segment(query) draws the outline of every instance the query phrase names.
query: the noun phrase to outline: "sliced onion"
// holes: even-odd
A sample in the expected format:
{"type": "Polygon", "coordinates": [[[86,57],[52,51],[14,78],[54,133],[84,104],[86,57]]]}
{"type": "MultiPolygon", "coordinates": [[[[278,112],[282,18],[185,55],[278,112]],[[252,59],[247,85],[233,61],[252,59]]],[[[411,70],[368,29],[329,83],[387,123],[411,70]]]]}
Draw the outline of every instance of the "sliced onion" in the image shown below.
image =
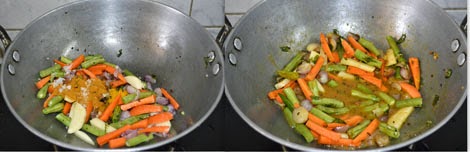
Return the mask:
{"type": "Polygon", "coordinates": [[[107,79],[105,80],[112,80],[112,76],[107,72],[103,72],[103,76],[107,79]]]}
{"type": "Polygon", "coordinates": [[[392,96],[395,100],[399,100],[400,98],[400,94],[392,94],[392,96]]]}
{"type": "Polygon", "coordinates": [[[120,120],[123,120],[130,117],[131,116],[129,111],[122,111],[120,116],[120,120]]]}
{"type": "Polygon", "coordinates": [[[154,91],[156,93],[157,97],[161,97],[162,96],[162,92],[160,88],[155,88],[154,91]]]}
{"type": "Polygon", "coordinates": [[[174,116],[176,113],[176,111],[174,107],[170,104],[167,105],[168,111],[168,112],[172,113],[174,116]]]}
{"type": "Polygon", "coordinates": [[[150,82],[146,82],[146,85],[147,89],[152,90],[153,90],[150,82]]]}
{"type": "Polygon", "coordinates": [[[154,78],[150,75],[145,75],[144,78],[145,81],[148,82],[152,83],[156,83],[156,79],[154,78]]]}
{"type": "Polygon", "coordinates": [[[164,97],[159,96],[157,97],[156,98],[156,102],[161,105],[168,105],[169,101],[168,99],[164,97]]]}
{"type": "Polygon", "coordinates": [[[119,73],[122,73],[122,71],[120,67],[119,66],[115,66],[115,70],[116,69],[113,74],[113,76],[117,78],[119,73]]]}
{"type": "Polygon", "coordinates": [[[346,133],[349,128],[349,126],[347,125],[343,126],[336,127],[335,126],[334,131],[341,133],[346,133]]]}
{"type": "Polygon", "coordinates": [[[395,82],[391,84],[391,87],[399,91],[401,90],[401,87],[398,82],[395,82]]]}
{"type": "Polygon", "coordinates": [[[125,87],[127,92],[131,94],[136,93],[138,90],[130,85],[126,85],[125,87]]]}
{"type": "Polygon", "coordinates": [[[302,64],[298,66],[297,71],[299,74],[306,74],[310,71],[311,67],[311,64],[307,63],[308,62],[303,62],[302,64]]]}
{"type": "Polygon", "coordinates": [[[138,135],[138,131],[137,130],[129,129],[131,130],[127,130],[120,135],[124,137],[127,139],[133,138],[134,137],[138,135]]]}
{"type": "Polygon", "coordinates": [[[312,107],[312,105],[310,101],[308,100],[304,100],[301,102],[301,106],[303,107],[308,111],[310,111],[312,107]]]}
{"type": "Polygon", "coordinates": [[[388,119],[388,115],[384,115],[382,116],[378,119],[382,122],[386,122],[388,119]]]}
{"type": "Polygon", "coordinates": [[[320,79],[318,79],[320,83],[324,84],[328,82],[328,75],[326,71],[320,71],[318,74],[318,78],[320,79]]]}
{"type": "Polygon", "coordinates": [[[400,73],[400,74],[402,77],[403,78],[406,80],[409,80],[410,78],[410,72],[405,68],[401,68],[400,73]]]}

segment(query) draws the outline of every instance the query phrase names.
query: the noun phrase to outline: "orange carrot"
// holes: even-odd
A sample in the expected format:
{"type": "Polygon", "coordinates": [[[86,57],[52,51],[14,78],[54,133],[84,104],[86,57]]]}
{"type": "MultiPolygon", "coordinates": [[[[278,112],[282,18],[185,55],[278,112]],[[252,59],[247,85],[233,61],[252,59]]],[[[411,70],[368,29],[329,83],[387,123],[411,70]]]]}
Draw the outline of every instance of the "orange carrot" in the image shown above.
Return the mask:
{"type": "Polygon", "coordinates": [[[282,87],[281,89],[277,89],[269,92],[268,95],[269,99],[274,100],[272,99],[276,99],[276,97],[280,95],[277,94],[284,92],[283,91],[282,87]]]}
{"type": "Polygon", "coordinates": [[[125,104],[124,104],[120,106],[123,111],[125,111],[129,109],[137,106],[142,105],[148,104],[155,103],[156,99],[157,98],[153,95],[148,97],[138,100],[140,101],[133,101],[129,103],[125,104]]]}
{"type": "Polygon", "coordinates": [[[104,71],[106,69],[107,65],[103,64],[98,64],[91,66],[86,69],[92,71],[93,70],[104,71]]]}
{"type": "Polygon", "coordinates": [[[365,53],[369,53],[368,52],[360,43],[358,43],[350,34],[347,38],[349,42],[352,46],[353,48],[358,49],[363,52],[365,53]]]}
{"type": "Polygon", "coordinates": [[[308,120],[313,122],[321,126],[327,126],[327,123],[323,120],[314,115],[310,113],[308,115],[308,120]]]}
{"type": "Polygon", "coordinates": [[[142,120],[141,120],[131,125],[131,129],[146,128],[148,125],[148,119],[144,119],[142,120]]]}
{"type": "Polygon", "coordinates": [[[340,80],[342,79],[337,76],[330,73],[327,73],[328,77],[336,81],[342,81],[340,80]]]}
{"type": "Polygon", "coordinates": [[[66,66],[66,64],[56,59],[54,59],[54,61],[55,63],[60,65],[62,67],[66,66]]]}
{"type": "Polygon", "coordinates": [[[353,143],[353,140],[349,139],[342,139],[342,138],[337,141],[335,141],[329,138],[324,136],[320,136],[318,139],[318,143],[327,145],[331,145],[346,146],[356,146],[356,147],[360,145],[360,141],[358,145],[358,143],[353,143]]]}
{"type": "Polygon", "coordinates": [[[409,60],[409,64],[412,75],[416,89],[418,89],[419,91],[420,85],[420,72],[419,59],[415,57],[410,57],[409,60]]]}
{"type": "Polygon", "coordinates": [[[48,106],[48,102],[56,95],[52,94],[44,101],[43,106],[43,108],[47,108],[48,106]]]}
{"type": "Polygon", "coordinates": [[[334,141],[338,141],[341,137],[340,133],[335,132],[327,129],[311,121],[307,121],[306,126],[312,130],[316,131],[320,136],[324,136],[329,138],[333,140],[334,141]]]}
{"type": "Polygon", "coordinates": [[[349,58],[354,56],[354,51],[353,49],[346,40],[342,39],[341,38],[341,43],[345,51],[345,54],[342,56],[345,58],[349,58]]]}
{"type": "Polygon", "coordinates": [[[100,75],[104,74],[103,73],[103,71],[95,69],[89,69],[90,72],[97,76],[100,75]]]}
{"type": "Polygon", "coordinates": [[[63,110],[62,109],[63,114],[66,114],[67,115],[70,111],[72,104],[68,102],[65,102],[65,104],[63,110]]]}
{"type": "Polygon", "coordinates": [[[160,113],[159,113],[148,118],[148,123],[149,125],[153,124],[160,123],[174,119],[173,118],[173,114],[169,112],[162,112],[160,113]]]}
{"type": "Polygon", "coordinates": [[[93,102],[92,101],[88,101],[87,104],[86,111],[86,115],[85,122],[88,122],[89,119],[92,111],[93,111],[93,102]]]}
{"type": "Polygon", "coordinates": [[[99,118],[100,119],[104,121],[105,123],[108,120],[111,115],[113,111],[117,105],[119,101],[120,99],[121,101],[121,92],[119,92],[116,98],[107,106],[105,110],[99,118]]]}
{"type": "Polygon", "coordinates": [[[364,119],[363,117],[358,115],[355,115],[346,119],[343,119],[344,122],[349,126],[354,126],[361,122],[362,122],[363,118],[364,119]]]}
{"type": "Polygon", "coordinates": [[[96,78],[96,75],[91,72],[90,71],[85,69],[81,69],[82,71],[92,79],[96,78]]]}
{"type": "Polygon", "coordinates": [[[374,73],[372,72],[365,71],[359,68],[357,68],[353,66],[348,66],[347,71],[345,72],[352,74],[359,75],[374,76],[374,73]]]}
{"type": "Polygon", "coordinates": [[[164,97],[168,98],[169,101],[172,106],[177,110],[179,109],[179,105],[177,101],[170,95],[166,89],[162,88],[160,88],[162,93],[164,97]]]}
{"type": "MultiPolygon", "coordinates": [[[[110,66],[106,66],[105,71],[106,71],[111,74],[115,74],[114,73],[116,70],[114,67],[110,66]]],[[[127,82],[122,74],[118,72],[117,75],[118,73],[118,79],[127,83],[127,82]]]]}
{"type": "Polygon", "coordinates": [[[404,82],[400,82],[402,83],[399,83],[402,89],[406,92],[413,98],[420,98],[421,96],[421,95],[417,88],[416,88],[408,83],[404,82]]]}
{"type": "Polygon", "coordinates": [[[297,102],[298,103],[294,103],[293,107],[294,105],[294,108],[299,108],[300,106],[301,105],[297,102]]]}
{"type": "Polygon", "coordinates": [[[327,128],[334,128],[344,126],[347,124],[337,123],[328,123],[327,126],[327,128]]]}
{"type": "Polygon", "coordinates": [[[366,81],[378,87],[378,88],[382,88],[382,80],[377,78],[373,76],[360,75],[358,75],[366,81]]]}
{"type": "Polygon", "coordinates": [[[310,131],[315,138],[318,139],[320,135],[314,131],[312,130],[310,130],[310,131]]]}
{"type": "Polygon", "coordinates": [[[374,119],[360,134],[356,136],[357,137],[353,139],[353,143],[358,143],[370,136],[378,127],[380,122],[379,121],[378,119],[374,119]]]}
{"type": "Polygon", "coordinates": [[[85,56],[82,54],[80,55],[74,60],[70,63],[70,70],[77,68],[79,66],[80,66],[81,63],[85,60],[85,56]]]}
{"type": "Polygon", "coordinates": [[[116,81],[113,81],[109,84],[113,87],[112,88],[120,87],[118,86],[124,85],[128,82],[120,80],[115,80],[116,81]]]}
{"type": "Polygon", "coordinates": [[[160,106],[153,104],[151,105],[143,105],[137,106],[131,109],[130,112],[131,116],[134,116],[147,113],[156,112],[161,112],[163,108],[161,107],[163,106],[160,106]]]}
{"type": "Polygon", "coordinates": [[[124,137],[119,138],[113,139],[109,141],[109,148],[113,149],[118,148],[125,146],[126,142],[126,138],[124,137]]]}
{"type": "Polygon", "coordinates": [[[320,33],[320,40],[321,46],[326,55],[327,55],[328,61],[333,62],[337,61],[335,59],[335,58],[332,53],[328,45],[327,39],[326,38],[324,34],[322,33],[320,33]]]}
{"type": "Polygon", "coordinates": [[[352,116],[348,113],[342,115],[338,118],[344,121],[345,120],[351,117],[352,116]]]}
{"type": "Polygon", "coordinates": [[[284,103],[281,97],[279,95],[278,96],[277,95],[275,99],[279,104],[283,104],[284,103]]]}
{"type": "Polygon", "coordinates": [[[49,85],[47,92],[49,93],[53,93],[54,89],[55,88],[51,85],[49,85]]]}
{"type": "Polygon", "coordinates": [[[297,81],[305,97],[309,100],[313,99],[311,98],[313,94],[307,84],[305,80],[301,78],[298,78],[297,81]]]}
{"type": "Polygon", "coordinates": [[[164,133],[168,133],[170,129],[170,127],[168,126],[153,126],[155,127],[146,128],[139,130],[138,133],[146,133],[153,132],[164,133]]]}
{"type": "Polygon", "coordinates": [[[318,58],[316,63],[315,64],[311,69],[307,75],[306,75],[304,79],[307,81],[311,81],[311,80],[315,79],[316,76],[319,72],[324,62],[324,61],[323,57],[319,56],[319,58],[318,58]]]}
{"type": "Polygon", "coordinates": [[[42,88],[42,87],[48,83],[51,77],[52,76],[48,76],[44,78],[43,78],[37,82],[35,83],[37,84],[35,84],[38,89],[42,88]]]}
{"type": "Polygon", "coordinates": [[[332,52],[333,58],[334,56],[334,61],[332,62],[336,63],[340,62],[340,60],[339,53],[337,52],[332,52]]]}
{"type": "Polygon", "coordinates": [[[97,143],[101,146],[107,143],[112,139],[114,139],[118,137],[127,130],[131,129],[130,128],[130,125],[125,125],[125,126],[118,129],[114,131],[98,137],[96,139],[97,143]]]}
{"type": "MultiPolygon", "coordinates": [[[[386,82],[387,80],[387,79],[384,74],[385,72],[385,64],[382,64],[380,71],[380,75],[383,82],[386,82]]],[[[385,63],[385,60],[384,59],[380,59],[381,62],[384,63],[385,63]]]]}

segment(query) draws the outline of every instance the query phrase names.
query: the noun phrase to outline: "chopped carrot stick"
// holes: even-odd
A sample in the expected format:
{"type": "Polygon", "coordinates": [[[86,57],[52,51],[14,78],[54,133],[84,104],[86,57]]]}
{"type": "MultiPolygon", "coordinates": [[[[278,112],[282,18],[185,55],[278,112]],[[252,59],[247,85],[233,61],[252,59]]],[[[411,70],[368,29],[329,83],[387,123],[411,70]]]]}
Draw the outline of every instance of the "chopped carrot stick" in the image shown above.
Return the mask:
{"type": "Polygon", "coordinates": [[[48,106],[48,102],[56,95],[52,94],[44,101],[43,106],[43,108],[47,108],[48,106]]]}
{"type": "Polygon", "coordinates": [[[141,120],[131,125],[131,129],[133,129],[146,128],[148,125],[148,119],[145,119],[141,120]]]}
{"type": "Polygon", "coordinates": [[[85,56],[82,54],[80,55],[74,60],[70,63],[70,70],[72,70],[76,68],[85,60],[85,56]]]}
{"type": "Polygon", "coordinates": [[[96,78],[96,75],[95,75],[91,72],[90,71],[85,69],[81,69],[82,71],[92,79],[96,78]]]}
{"type": "Polygon", "coordinates": [[[118,138],[110,140],[108,144],[109,144],[109,148],[113,149],[118,148],[125,146],[126,142],[126,138],[125,137],[122,137],[118,138]]]}
{"type": "Polygon", "coordinates": [[[420,98],[421,96],[420,92],[413,86],[408,83],[404,82],[400,82],[402,83],[399,83],[402,89],[406,92],[413,98],[420,98]]]}
{"type": "Polygon", "coordinates": [[[283,92],[283,91],[282,87],[281,89],[277,89],[269,92],[268,94],[268,98],[272,100],[275,99],[277,98],[275,97],[280,96],[278,94],[283,92]]]}
{"type": "Polygon", "coordinates": [[[173,114],[169,112],[162,112],[160,113],[159,113],[148,118],[148,123],[149,125],[152,124],[160,123],[174,119],[173,118],[173,114]]]}
{"type": "Polygon", "coordinates": [[[138,100],[140,101],[133,101],[129,103],[121,105],[121,110],[125,111],[132,108],[136,106],[147,104],[155,103],[156,101],[156,97],[153,95],[148,97],[138,100]]]}
{"type": "Polygon", "coordinates": [[[341,43],[345,51],[345,54],[342,56],[345,58],[349,58],[354,56],[354,51],[353,49],[346,40],[342,39],[341,38],[341,43]]]}
{"type": "Polygon", "coordinates": [[[65,102],[65,104],[63,110],[62,109],[63,114],[66,114],[67,115],[70,111],[72,104],[68,102],[65,102]]]}
{"type": "Polygon", "coordinates": [[[172,106],[177,110],[179,109],[179,105],[177,101],[170,95],[166,89],[162,88],[160,88],[162,93],[164,97],[168,98],[169,101],[172,106]]]}
{"type": "Polygon", "coordinates": [[[106,69],[107,65],[105,64],[98,64],[91,66],[86,69],[92,71],[93,70],[104,71],[106,69]]]}
{"type": "Polygon", "coordinates": [[[366,81],[376,86],[382,91],[387,91],[388,89],[382,85],[382,80],[377,78],[373,76],[360,75],[358,75],[366,81]]]}
{"type": "Polygon", "coordinates": [[[334,56],[334,61],[332,62],[336,63],[340,62],[340,60],[339,53],[337,52],[332,52],[333,58],[334,56]]]}
{"type": "Polygon", "coordinates": [[[109,84],[113,87],[112,88],[120,87],[119,86],[127,84],[127,82],[126,81],[118,80],[114,80],[116,81],[113,81],[109,84]]]}
{"type": "Polygon", "coordinates": [[[162,106],[157,105],[153,104],[151,105],[143,105],[137,106],[131,109],[130,112],[131,116],[134,116],[147,113],[157,112],[161,112],[163,110],[162,106]]]}
{"type": "Polygon", "coordinates": [[[47,92],[49,93],[53,93],[54,89],[55,88],[51,85],[49,85],[47,92]]]}
{"type": "Polygon", "coordinates": [[[345,120],[351,117],[352,116],[348,113],[342,115],[338,118],[344,121],[345,120]]]}
{"type": "Polygon", "coordinates": [[[321,46],[326,55],[327,55],[328,61],[332,62],[336,62],[336,60],[331,51],[328,45],[327,39],[326,38],[324,34],[322,33],[320,33],[320,40],[321,46]]]}
{"type": "Polygon", "coordinates": [[[313,93],[312,93],[305,80],[301,78],[298,78],[297,81],[304,95],[308,100],[312,100],[313,93]]]}
{"type": "Polygon", "coordinates": [[[420,72],[419,59],[415,57],[410,57],[409,60],[409,64],[413,79],[416,89],[418,89],[419,91],[420,85],[420,72]]]}
{"type": "Polygon", "coordinates": [[[283,104],[284,103],[281,97],[279,95],[278,96],[277,95],[275,99],[279,104],[283,104]]]}
{"type": "Polygon", "coordinates": [[[336,81],[342,81],[340,80],[342,79],[337,76],[330,73],[327,73],[328,77],[336,81]]]}
{"type": "Polygon", "coordinates": [[[358,49],[361,51],[365,53],[370,53],[359,43],[358,43],[350,34],[347,38],[349,42],[352,46],[353,48],[358,49]]]}
{"type": "Polygon", "coordinates": [[[313,122],[321,126],[327,126],[326,122],[325,121],[310,113],[308,115],[308,120],[313,122]]]}
{"type": "Polygon", "coordinates": [[[300,106],[301,105],[297,102],[298,103],[294,103],[293,107],[294,105],[294,108],[299,108],[300,106]]]}
{"type": "Polygon", "coordinates": [[[51,77],[52,76],[48,76],[43,78],[37,82],[35,83],[37,84],[35,84],[38,89],[42,88],[42,87],[48,83],[51,77]]]}
{"type": "Polygon", "coordinates": [[[60,65],[62,67],[66,66],[66,64],[56,59],[54,59],[54,61],[55,63],[60,65]]]}
{"type": "Polygon", "coordinates": [[[372,72],[365,71],[359,68],[357,68],[353,66],[348,66],[347,71],[345,72],[352,74],[359,75],[374,76],[374,73],[372,72]]]}
{"type": "Polygon", "coordinates": [[[170,131],[170,127],[168,126],[153,126],[155,127],[146,128],[139,130],[138,133],[151,133],[155,132],[160,133],[168,133],[170,131]]]}
{"type": "Polygon", "coordinates": [[[324,62],[324,61],[323,57],[319,56],[319,58],[318,58],[316,63],[315,64],[308,73],[305,77],[304,79],[307,81],[311,81],[311,80],[315,79],[316,76],[319,72],[324,62]]]}
{"type": "Polygon", "coordinates": [[[306,126],[312,130],[316,131],[320,136],[325,136],[333,140],[334,141],[338,141],[341,137],[340,133],[335,132],[327,129],[311,121],[307,121],[306,126]]]}
{"type": "Polygon", "coordinates": [[[112,139],[114,139],[118,137],[127,130],[131,129],[130,128],[130,125],[125,125],[125,126],[118,129],[114,131],[98,137],[96,139],[97,143],[101,146],[107,143],[112,139]]]}
{"type": "Polygon", "coordinates": [[[87,103],[86,112],[85,122],[88,122],[89,119],[92,111],[93,111],[93,102],[92,101],[88,101],[87,103]]]}
{"type": "MultiPolygon", "coordinates": [[[[382,64],[380,71],[380,75],[383,82],[386,82],[387,80],[387,79],[384,74],[385,72],[385,64],[382,64]]],[[[380,59],[381,62],[384,63],[385,63],[384,59],[380,59]]]]}
{"type": "MultiPolygon", "coordinates": [[[[106,66],[105,71],[106,71],[111,74],[115,74],[114,73],[116,70],[114,67],[110,66],[106,66]]],[[[117,75],[118,75],[118,79],[122,81],[127,82],[122,74],[118,72],[117,75]]]]}
{"type": "Polygon", "coordinates": [[[108,120],[111,115],[113,111],[117,105],[119,101],[120,99],[121,101],[121,92],[119,92],[116,98],[107,106],[105,110],[99,118],[100,119],[104,121],[105,123],[108,120]]]}
{"type": "Polygon", "coordinates": [[[341,119],[349,126],[354,126],[361,122],[362,122],[363,118],[364,119],[363,117],[358,115],[353,115],[355,116],[352,116],[346,119],[341,119]]]}
{"type": "Polygon", "coordinates": [[[370,136],[378,127],[380,122],[379,121],[379,120],[375,118],[360,134],[356,136],[357,137],[353,139],[353,143],[358,143],[370,136]]]}
{"type": "Polygon", "coordinates": [[[95,75],[98,76],[98,75],[102,75],[103,73],[103,71],[102,70],[92,69],[88,69],[88,71],[89,71],[95,75]]]}
{"type": "Polygon", "coordinates": [[[334,128],[344,126],[347,124],[337,123],[328,123],[327,126],[327,128],[334,128]]]}
{"type": "Polygon", "coordinates": [[[312,130],[310,130],[310,131],[315,138],[318,139],[320,135],[314,131],[312,130]]]}
{"type": "Polygon", "coordinates": [[[342,139],[342,138],[337,141],[335,141],[329,138],[324,136],[320,136],[318,139],[318,143],[327,145],[331,145],[346,146],[354,146],[356,147],[360,145],[360,141],[359,143],[353,143],[353,140],[349,139],[342,139]]]}

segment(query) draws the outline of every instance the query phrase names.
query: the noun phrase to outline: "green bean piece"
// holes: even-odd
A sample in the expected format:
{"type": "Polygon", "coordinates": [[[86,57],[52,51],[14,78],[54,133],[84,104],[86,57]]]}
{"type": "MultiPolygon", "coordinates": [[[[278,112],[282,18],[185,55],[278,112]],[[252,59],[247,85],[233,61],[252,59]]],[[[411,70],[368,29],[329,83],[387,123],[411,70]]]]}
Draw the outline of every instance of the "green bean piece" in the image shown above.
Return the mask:
{"type": "Polygon", "coordinates": [[[312,104],[317,105],[331,106],[332,107],[339,108],[344,107],[344,103],[341,101],[336,99],[330,98],[323,98],[319,99],[312,99],[312,104]]]}
{"type": "Polygon", "coordinates": [[[370,41],[365,39],[362,37],[361,37],[358,42],[363,46],[366,48],[374,54],[378,56],[382,53],[382,51],[376,48],[374,44],[370,41]]]}
{"type": "Polygon", "coordinates": [[[286,78],[291,80],[295,80],[299,78],[299,74],[296,72],[291,72],[282,70],[278,70],[277,73],[280,77],[286,78]]]}
{"type": "Polygon", "coordinates": [[[337,87],[339,84],[334,80],[330,80],[327,84],[328,86],[333,87],[337,87]]]}
{"type": "Polygon", "coordinates": [[[163,111],[168,111],[168,106],[161,106],[163,107],[163,111]]]}
{"type": "Polygon", "coordinates": [[[390,47],[393,51],[396,58],[397,58],[398,62],[403,63],[405,62],[405,60],[402,53],[401,53],[395,40],[392,36],[386,36],[387,41],[390,47]]]}
{"type": "Polygon", "coordinates": [[[351,95],[355,97],[362,98],[362,99],[366,99],[374,101],[380,101],[380,99],[376,96],[372,94],[367,94],[354,89],[351,90],[351,95]]]}
{"type": "Polygon", "coordinates": [[[401,80],[402,80],[402,78],[399,71],[401,70],[401,67],[397,66],[395,69],[396,73],[395,71],[395,78],[401,80]]]}
{"type": "Polygon", "coordinates": [[[379,103],[377,103],[367,106],[363,107],[362,110],[364,112],[370,112],[374,110],[375,109],[379,108],[379,103]]]}
{"type": "Polygon", "coordinates": [[[48,89],[50,85],[49,83],[45,85],[38,91],[37,96],[38,99],[44,99],[46,97],[48,89]]]}
{"type": "Polygon", "coordinates": [[[378,93],[377,91],[377,95],[389,105],[391,106],[395,104],[396,100],[394,98],[383,92],[379,91],[378,93]]]}
{"type": "Polygon", "coordinates": [[[113,123],[119,122],[120,116],[122,111],[120,107],[121,106],[116,106],[114,110],[113,109],[112,122],[113,123]]]}
{"type": "Polygon", "coordinates": [[[285,88],[283,91],[286,95],[289,100],[290,102],[291,100],[292,105],[295,105],[300,103],[295,94],[295,93],[292,88],[288,87],[289,88],[285,88]]]}
{"type": "Polygon", "coordinates": [[[344,54],[344,52],[345,52],[343,47],[340,40],[339,42],[338,40],[336,50],[338,53],[340,59],[343,58],[344,54]]]}
{"type": "Polygon", "coordinates": [[[63,71],[56,71],[52,73],[51,72],[51,76],[52,76],[56,78],[64,77],[65,76],[65,72],[63,71]]]}
{"type": "Polygon", "coordinates": [[[290,72],[294,70],[302,61],[302,57],[304,56],[304,53],[300,52],[298,53],[297,53],[295,57],[284,67],[282,71],[286,71],[290,72]]]}
{"type": "Polygon", "coordinates": [[[148,117],[150,116],[147,114],[140,114],[142,115],[132,116],[130,117],[115,123],[111,123],[110,126],[115,127],[113,128],[118,129],[126,125],[129,125],[139,121],[148,117]]]}
{"type": "Polygon", "coordinates": [[[397,101],[396,100],[395,107],[400,108],[411,106],[416,107],[422,107],[422,98],[414,98],[410,99],[406,99],[397,101]]]}
{"type": "Polygon", "coordinates": [[[382,122],[380,122],[379,126],[379,130],[383,133],[384,133],[389,136],[393,138],[398,138],[400,135],[400,133],[397,128],[394,127],[382,122]]]}
{"type": "Polygon", "coordinates": [[[103,64],[110,66],[114,68],[116,67],[116,65],[112,63],[108,62],[104,62],[103,64]]]}
{"type": "Polygon", "coordinates": [[[350,138],[355,138],[358,134],[364,130],[371,121],[367,119],[365,120],[364,120],[360,123],[354,127],[349,129],[347,132],[347,134],[348,134],[350,138]]]}
{"type": "Polygon", "coordinates": [[[64,103],[58,103],[54,105],[46,108],[42,110],[43,115],[44,114],[48,114],[56,112],[61,112],[64,107],[64,103]]]}
{"type": "MultiPolygon", "coordinates": [[[[84,124],[81,129],[87,132],[96,136],[101,136],[107,133],[105,131],[93,126],[88,124],[84,124]]],[[[70,125],[71,119],[71,118],[62,113],[59,113],[55,118],[61,122],[63,124],[68,127],[70,125]]]]}
{"type": "Polygon", "coordinates": [[[145,98],[150,96],[154,94],[154,92],[152,91],[147,91],[145,92],[140,92],[139,95],[139,99],[145,98]]]}
{"type": "Polygon", "coordinates": [[[125,96],[122,98],[122,99],[125,104],[126,104],[132,101],[136,98],[137,95],[135,94],[129,94],[125,96]]]}
{"type": "Polygon", "coordinates": [[[288,109],[290,108],[284,108],[283,110],[284,116],[288,124],[291,128],[295,127],[295,122],[293,121],[292,112],[292,111],[288,109]]]}
{"type": "Polygon", "coordinates": [[[361,61],[362,61],[368,64],[369,65],[374,66],[378,68],[381,68],[382,64],[382,62],[372,57],[357,49],[354,54],[354,58],[355,57],[361,61]]]}
{"type": "Polygon", "coordinates": [[[359,107],[363,107],[371,105],[375,103],[374,101],[370,100],[365,100],[367,101],[362,101],[359,105],[359,107]]]}
{"type": "Polygon", "coordinates": [[[294,107],[293,103],[285,96],[287,95],[282,94],[278,94],[282,100],[283,102],[287,107],[290,111],[293,111],[294,107]]]}
{"type": "Polygon", "coordinates": [[[338,115],[343,114],[349,112],[349,109],[346,107],[338,108],[334,108],[328,107],[321,105],[317,105],[316,108],[328,114],[338,115]]]}
{"type": "Polygon", "coordinates": [[[312,79],[312,81],[308,81],[307,83],[309,88],[312,92],[314,97],[319,97],[320,95],[320,93],[318,87],[316,85],[316,81],[315,83],[312,79]]]}
{"type": "Polygon", "coordinates": [[[385,112],[389,110],[389,108],[388,104],[384,103],[379,103],[379,107],[373,110],[372,111],[375,116],[375,117],[379,117],[383,115],[385,112]]]}
{"type": "Polygon", "coordinates": [[[127,69],[124,69],[123,72],[124,75],[127,76],[135,76],[132,72],[127,69]]]}
{"type": "Polygon", "coordinates": [[[61,66],[57,64],[52,65],[54,66],[41,70],[39,73],[39,75],[42,79],[43,78],[50,75],[52,73],[56,71],[59,71],[61,68],[61,66]]]}
{"type": "Polygon", "coordinates": [[[93,59],[86,61],[85,60],[82,64],[81,62],[81,67],[86,69],[87,68],[94,65],[101,63],[104,63],[105,61],[105,59],[103,58],[95,58],[97,59],[93,59]]]}
{"type": "Polygon", "coordinates": [[[152,139],[153,139],[153,134],[145,135],[146,134],[141,134],[139,135],[134,137],[127,140],[126,142],[126,146],[131,147],[135,146],[144,142],[146,142],[152,139]]]}
{"type": "Polygon", "coordinates": [[[365,93],[372,94],[373,93],[366,85],[362,84],[358,84],[356,88],[360,91],[364,92],[365,93]]]}
{"type": "Polygon", "coordinates": [[[64,56],[61,56],[60,59],[60,61],[66,64],[70,64],[73,60],[64,56]]]}
{"type": "Polygon", "coordinates": [[[310,113],[311,113],[316,116],[325,121],[326,122],[330,123],[334,121],[335,119],[335,118],[318,109],[314,107],[312,107],[311,111],[310,109],[310,113]]]}
{"type": "Polygon", "coordinates": [[[314,137],[310,131],[309,127],[308,129],[304,124],[296,124],[295,127],[296,132],[303,136],[305,140],[309,143],[313,141],[314,139],[314,137]]]}
{"type": "Polygon", "coordinates": [[[62,101],[63,99],[63,97],[59,95],[53,97],[49,100],[48,105],[49,107],[53,106],[58,103],[62,101]]]}
{"type": "Polygon", "coordinates": [[[85,56],[85,61],[93,60],[103,58],[103,56],[99,54],[95,54],[97,55],[89,55],[85,56]]]}
{"type": "Polygon", "coordinates": [[[336,72],[345,71],[347,70],[347,66],[340,64],[330,64],[332,65],[327,65],[326,70],[328,72],[336,72]]]}

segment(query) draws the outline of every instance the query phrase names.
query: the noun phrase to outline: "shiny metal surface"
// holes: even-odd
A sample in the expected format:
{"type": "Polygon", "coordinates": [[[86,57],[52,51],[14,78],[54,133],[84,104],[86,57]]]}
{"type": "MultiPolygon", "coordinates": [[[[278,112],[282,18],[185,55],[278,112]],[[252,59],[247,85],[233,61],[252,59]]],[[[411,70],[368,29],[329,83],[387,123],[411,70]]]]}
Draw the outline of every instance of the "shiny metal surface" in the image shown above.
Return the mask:
{"type": "Polygon", "coordinates": [[[36,99],[35,95],[37,90],[34,85],[38,78],[37,72],[53,64],[52,60],[62,55],[74,58],[81,54],[102,54],[106,60],[132,72],[137,75],[153,74],[157,76],[157,84],[170,90],[172,94],[180,103],[184,115],[179,114],[174,117],[172,128],[176,131],[170,133],[171,138],[166,139],[158,138],[145,144],[130,148],[118,149],[123,150],[140,151],[164,145],[189,133],[201,124],[215,108],[223,92],[223,58],[220,49],[209,33],[193,19],[174,9],[158,3],[142,0],[91,0],[72,3],[51,11],[32,22],[18,35],[8,49],[2,65],[12,64],[16,70],[16,75],[7,74],[7,66],[2,66],[1,85],[3,96],[10,110],[21,123],[29,130],[38,136],[50,142],[69,149],[88,151],[94,150],[101,151],[106,147],[101,148],[89,145],[72,135],[67,134],[64,125],[54,119],[55,115],[42,115],[41,110],[43,101],[36,99]],[[211,51],[215,52],[214,62],[206,65],[204,58],[211,51]],[[15,63],[12,59],[12,50],[17,50],[21,55],[21,61],[15,63]],[[216,62],[220,69],[218,74],[212,75],[212,64],[216,62]],[[120,57],[116,54],[122,49],[122,53],[120,57]]]}
{"type": "Polygon", "coordinates": [[[229,64],[230,59],[225,59],[225,86],[226,94],[235,110],[247,123],[261,134],[277,142],[292,148],[303,150],[324,150],[329,148],[313,142],[309,144],[299,135],[287,125],[278,106],[267,98],[266,94],[273,89],[275,70],[282,68],[295,54],[299,50],[304,49],[309,42],[319,42],[319,32],[329,32],[337,28],[342,36],[349,32],[357,33],[374,42],[378,48],[389,48],[384,36],[391,35],[398,38],[403,32],[407,34],[407,39],[401,46],[406,57],[415,56],[420,58],[423,79],[421,92],[423,96],[423,107],[418,109],[408,118],[407,125],[402,129],[400,139],[392,140],[391,145],[382,148],[372,147],[364,150],[375,150],[386,151],[409,145],[431,134],[448,121],[461,106],[466,97],[467,71],[467,64],[460,66],[456,63],[457,56],[467,50],[466,38],[459,28],[446,13],[429,1],[400,0],[392,1],[358,0],[353,1],[345,0],[318,0],[314,1],[304,0],[291,1],[277,0],[266,0],[261,2],[241,18],[224,43],[225,52],[234,54],[239,62],[235,65],[229,64]],[[238,52],[233,45],[233,40],[238,37],[243,40],[243,50],[238,52]],[[455,39],[460,40],[460,46],[456,53],[452,52],[450,44],[455,39]],[[286,53],[281,51],[278,47],[288,45],[295,51],[286,53]],[[450,68],[453,72],[451,77],[446,80],[444,70],[450,68]],[[429,51],[436,51],[440,57],[435,61],[429,51]],[[440,99],[434,107],[432,103],[435,95],[439,95],[440,99]],[[433,121],[431,125],[425,125],[428,120],[433,121]]]}

